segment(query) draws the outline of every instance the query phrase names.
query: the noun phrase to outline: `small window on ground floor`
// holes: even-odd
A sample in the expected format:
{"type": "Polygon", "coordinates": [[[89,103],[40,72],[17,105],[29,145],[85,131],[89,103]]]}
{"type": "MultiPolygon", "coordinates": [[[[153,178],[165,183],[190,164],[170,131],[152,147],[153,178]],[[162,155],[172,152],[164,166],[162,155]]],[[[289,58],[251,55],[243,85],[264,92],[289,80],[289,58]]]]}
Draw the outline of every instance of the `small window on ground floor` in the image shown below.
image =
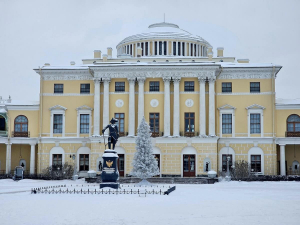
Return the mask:
{"type": "Polygon", "coordinates": [[[79,163],[80,167],[80,171],[89,171],[89,154],[80,154],[80,159],[79,163]]]}
{"type": "Polygon", "coordinates": [[[251,172],[261,172],[261,155],[251,155],[251,172]]]}
{"type": "Polygon", "coordinates": [[[230,157],[229,160],[229,170],[231,169],[233,164],[232,163],[232,155],[230,154],[223,154],[222,157],[222,171],[227,171],[227,159],[228,155],[230,157]]]}
{"type": "Polygon", "coordinates": [[[53,158],[52,163],[53,166],[61,166],[62,164],[62,154],[53,154],[53,158]]]}

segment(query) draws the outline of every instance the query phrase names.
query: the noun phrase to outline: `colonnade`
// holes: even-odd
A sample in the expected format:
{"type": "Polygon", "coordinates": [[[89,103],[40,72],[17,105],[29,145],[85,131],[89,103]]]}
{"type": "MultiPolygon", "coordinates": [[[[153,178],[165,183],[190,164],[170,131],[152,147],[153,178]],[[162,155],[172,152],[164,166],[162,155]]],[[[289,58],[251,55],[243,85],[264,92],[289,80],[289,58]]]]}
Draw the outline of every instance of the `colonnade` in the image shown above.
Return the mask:
{"type": "MultiPolygon", "coordinates": [[[[5,143],[6,145],[6,174],[12,173],[11,172],[11,157],[12,143],[5,143]]],[[[31,145],[30,160],[30,174],[34,174],[35,166],[35,145],[37,144],[29,144],[31,145]]]]}
{"type": "MultiPolygon", "coordinates": [[[[215,137],[215,78],[211,78],[207,79],[203,77],[198,78],[200,90],[199,98],[200,102],[199,113],[200,111],[199,126],[200,136],[203,137],[210,136],[215,137]],[[209,82],[209,134],[206,134],[206,115],[205,92],[205,83],[209,82]]],[[[170,83],[174,82],[173,127],[173,136],[178,137],[180,133],[180,104],[179,97],[180,93],[179,88],[181,77],[175,77],[171,79],[171,77],[163,77],[164,87],[164,136],[167,137],[171,137],[170,126],[171,123],[170,118],[170,108],[171,104],[170,95],[170,83]]],[[[135,136],[136,132],[135,117],[135,86],[136,78],[127,78],[129,83],[129,107],[128,136],[135,136]]],[[[100,78],[95,78],[94,81],[95,88],[94,103],[94,136],[100,136],[100,78]]],[[[109,124],[109,87],[110,79],[106,78],[101,80],[104,84],[103,99],[103,124],[109,124]]],[[[144,115],[144,110],[145,106],[144,101],[144,87],[145,77],[137,77],[138,87],[139,85],[138,100],[138,124],[144,115]]]]}
{"type": "Polygon", "coordinates": [[[164,55],[171,56],[177,56],[206,57],[207,55],[207,48],[205,45],[201,44],[181,41],[146,41],[144,42],[139,42],[130,44],[126,44],[121,46],[117,50],[118,55],[125,54],[131,55],[132,57],[136,57],[137,55],[137,47],[141,47],[142,49],[142,57],[145,56],[166,56],[164,55]],[[169,46],[171,46],[171,49],[169,49],[169,46]],[[151,46],[152,44],[152,48],[151,50],[151,46]]]}

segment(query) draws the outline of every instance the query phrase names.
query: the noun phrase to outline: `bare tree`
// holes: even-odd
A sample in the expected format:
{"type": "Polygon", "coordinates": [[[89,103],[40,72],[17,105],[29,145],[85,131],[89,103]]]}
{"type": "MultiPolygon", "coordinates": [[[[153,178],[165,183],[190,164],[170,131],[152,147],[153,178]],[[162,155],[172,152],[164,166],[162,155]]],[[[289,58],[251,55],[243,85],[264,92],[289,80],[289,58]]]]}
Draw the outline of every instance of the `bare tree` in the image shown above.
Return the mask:
{"type": "Polygon", "coordinates": [[[231,177],[233,180],[237,180],[241,179],[250,178],[252,176],[250,170],[251,172],[251,168],[250,165],[247,161],[243,160],[239,160],[234,162],[232,168],[230,170],[231,177]]]}

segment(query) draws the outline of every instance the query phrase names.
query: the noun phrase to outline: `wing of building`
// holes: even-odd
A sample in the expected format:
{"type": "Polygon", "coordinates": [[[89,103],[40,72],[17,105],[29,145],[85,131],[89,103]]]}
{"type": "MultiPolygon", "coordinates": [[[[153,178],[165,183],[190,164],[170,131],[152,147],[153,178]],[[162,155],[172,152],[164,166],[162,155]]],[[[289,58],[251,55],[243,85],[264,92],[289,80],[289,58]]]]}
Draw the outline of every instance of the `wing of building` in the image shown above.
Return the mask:
{"type": "Polygon", "coordinates": [[[247,160],[251,165],[251,172],[259,174],[291,174],[299,173],[300,150],[300,100],[275,100],[275,79],[282,66],[269,63],[263,64],[250,63],[248,59],[237,59],[223,55],[224,48],[216,48],[215,54],[209,42],[182,29],[177,25],[169,23],[151,24],[146,31],[127,37],[116,46],[117,58],[112,57],[112,48],[107,48],[107,54],[101,55],[101,50],[95,50],[93,58],[83,59],[81,65],[77,65],[73,62],[65,66],[53,66],[48,63],[34,70],[40,79],[40,101],[36,103],[23,103],[8,99],[0,99],[0,173],[9,173],[17,166],[23,164],[27,173],[40,173],[45,168],[52,165],[62,165],[65,161],[75,165],[81,177],[92,169],[98,171],[105,147],[101,130],[107,125],[112,117],[117,118],[120,136],[116,149],[119,155],[119,168],[121,177],[128,175],[132,169],[131,165],[135,150],[135,137],[139,122],[144,115],[151,128],[153,149],[159,164],[161,176],[192,177],[206,175],[208,170],[225,171],[228,159],[230,165],[236,160],[247,160]]]}

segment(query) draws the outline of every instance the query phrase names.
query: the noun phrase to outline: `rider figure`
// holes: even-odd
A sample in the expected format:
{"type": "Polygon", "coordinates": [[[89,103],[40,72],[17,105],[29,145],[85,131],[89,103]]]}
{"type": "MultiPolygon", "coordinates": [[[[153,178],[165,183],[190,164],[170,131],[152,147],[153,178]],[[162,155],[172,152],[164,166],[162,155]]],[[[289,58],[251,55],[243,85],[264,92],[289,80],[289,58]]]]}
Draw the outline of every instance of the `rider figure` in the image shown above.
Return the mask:
{"type": "Polygon", "coordinates": [[[113,149],[112,147],[113,151],[115,149],[115,145],[119,137],[119,135],[118,126],[114,123],[118,122],[118,120],[114,118],[112,118],[110,122],[112,124],[107,125],[102,131],[103,134],[108,127],[109,129],[108,146],[109,149],[111,149],[111,142],[113,145],[113,149]]]}

